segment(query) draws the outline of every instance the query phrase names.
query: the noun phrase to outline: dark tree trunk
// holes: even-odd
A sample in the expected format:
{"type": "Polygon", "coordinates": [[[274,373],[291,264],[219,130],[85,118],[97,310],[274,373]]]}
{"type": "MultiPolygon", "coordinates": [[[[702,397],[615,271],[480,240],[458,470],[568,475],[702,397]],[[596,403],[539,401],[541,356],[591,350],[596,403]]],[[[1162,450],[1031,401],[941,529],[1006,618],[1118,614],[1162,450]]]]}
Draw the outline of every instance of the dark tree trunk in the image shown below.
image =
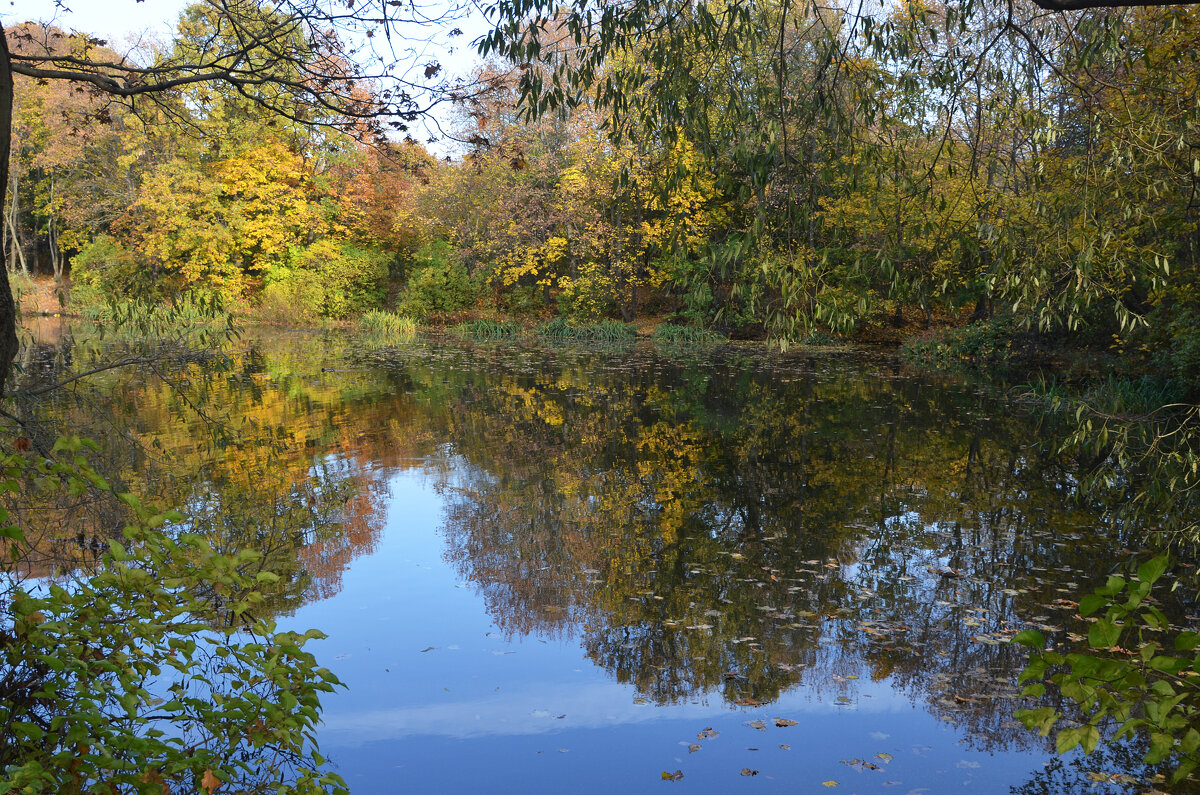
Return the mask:
{"type": "MultiPolygon", "coordinates": [[[[14,85],[6,33],[0,24],[0,207],[4,207],[9,177],[9,162],[12,128],[12,116],[14,85]]],[[[0,397],[4,394],[7,387],[12,364],[18,352],[19,345],[16,333],[16,309],[6,267],[0,267],[0,397]]]]}

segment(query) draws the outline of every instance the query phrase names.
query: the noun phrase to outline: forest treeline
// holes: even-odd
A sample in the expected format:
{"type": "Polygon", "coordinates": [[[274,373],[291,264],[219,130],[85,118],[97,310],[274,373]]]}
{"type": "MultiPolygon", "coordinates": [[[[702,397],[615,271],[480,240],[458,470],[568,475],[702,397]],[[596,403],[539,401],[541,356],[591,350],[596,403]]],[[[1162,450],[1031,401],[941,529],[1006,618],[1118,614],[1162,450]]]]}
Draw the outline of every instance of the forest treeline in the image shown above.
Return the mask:
{"type": "MultiPolygon", "coordinates": [[[[607,52],[591,93],[558,91],[565,69],[578,69],[567,23],[542,35],[537,62],[503,60],[521,53],[494,47],[446,126],[461,143],[455,157],[437,157],[412,138],[380,145],[310,115],[271,113],[230,85],[199,82],[126,106],[69,81],[17,78],[9,201],[4,213],[10,270],[70,272],[76,305],[132,296],[162,299],[181,294],[290,319],[345,318],[382,306],[422,321],[469,310],[587,320],[655,315],[740,336],[801,341],[818,330],[846,335],[866,326],[979,323],[1006,339],[1024,328],[1119,352],[1133,363],[1193,384],[1200,360],[1200,298],[1195,287],[1198,80],[1196,12],[1186,6],[1026,15],[1018,25],[1000,9],[956,19],[954,7],[912,3],[868,24],[847,14],[776,2],[741,7],[738,17],[683,20],[694,33],[672,42],[669,54],[649,38],[607,52]]],[[[95,61],[119,57],[92,39],[28,25],[9,29],[10,48],[51,47],[95,61]]],[[[169,48],[202,48],[223,33],[210,7],[185,10],[169,48]]],[[[1010,350],[985,334],[985,353],[1010,350]]]]}

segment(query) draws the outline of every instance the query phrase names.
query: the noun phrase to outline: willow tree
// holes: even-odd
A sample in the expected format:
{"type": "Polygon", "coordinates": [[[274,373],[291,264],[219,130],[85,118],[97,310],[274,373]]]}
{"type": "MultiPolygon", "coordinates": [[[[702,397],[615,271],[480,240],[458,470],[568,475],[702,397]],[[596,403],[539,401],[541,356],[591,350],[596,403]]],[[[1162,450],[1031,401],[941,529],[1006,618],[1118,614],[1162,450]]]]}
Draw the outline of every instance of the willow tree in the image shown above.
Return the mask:
{"type": "MultiPolygon", "coordinates": [[[[1045,235],[1036,225],[1005,225],[1008,218],[1028,218],[1055,230],[1093,216],[1116,229],[1143,215],[1148,203],[1115,185],[1103,219],[1091,211],[1096,175],[1111,167],[1118,176],[1130,167],[1119,163],[1131,130],[1106,124],[1104,92],[1136,95],[1146,76],[1137,63],[1147,51],[1130,32],[1142,27],[1164,36],[1181,25],[1173,9],[1149,15],[1127,7],[1162,4],[1137,0],[1059,3],[1054,0],[914,0],[902,4],[825,3],[820,0],[622,2],[497,0],[490,10],[495,27],[479,44],[482,54],[498,54],[523,67],[519,90],[523,109],[531,117],[578,104],[598,106],[609,116],[612,135],[682,136],[701,145],[714,163],[741,157],[732,172],[757,193],[745,203],[771,216],[745,230],[756,237],[749,250],[782,250],[784,256],[756,270],[769,273],[779,334],[786,337],[804,312],[841,324],[839,307],[813,300],[821,275],[812,265],[840,258],[849,293],[878,292],[923,306],[930,294],[1019,306],[1023,319],[1045,328],[1075,329],[1102,311],[1125,327],[1142,323],[1148,305],[1138,297],[1166,277],[1164,241],[1139,238],[1118,252],[1098,224],[1085,225],[1095,245],[1045,235]],[[832,228],[828,219],[850,201],[896,211],[869,219],[884,247],[832,228]],[[1104,131],[1089,141],[1088,157],[1071,162],[1071,125],[1104,131]],[[741,138],[712,137],[714,113],[741,138]],[[1059,240],[1065,243],[1050,260],[1032,254],[1059,240]],[[1055,168],[1060,196],[1040,196],[1055,168]],[[710,87],[723,85],[729,97],[714,100],[710,87]],[[873,201],[872,183],[887,201],[873,201]],[[950,264],[938,252],[956,252],[950,264]]],[[[1172,130],[1190,141],[1190,128],[1165,119],[1172,130]]]]}

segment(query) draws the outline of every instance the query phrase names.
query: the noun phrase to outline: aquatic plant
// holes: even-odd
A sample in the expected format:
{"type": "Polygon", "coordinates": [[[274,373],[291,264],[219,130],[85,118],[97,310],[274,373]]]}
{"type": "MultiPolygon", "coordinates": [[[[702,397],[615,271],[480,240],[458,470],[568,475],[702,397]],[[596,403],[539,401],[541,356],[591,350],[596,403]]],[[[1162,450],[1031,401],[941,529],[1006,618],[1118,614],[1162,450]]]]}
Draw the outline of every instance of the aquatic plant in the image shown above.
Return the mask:
{"type": "Polygon", "coordinates": [[[411,318],[380,310],[369,310],[358,319],[358,328],[373,337],[408,341],[416,337],[417,322],[411,318]]]}
{"type": "Polygon", "coordinates": [[[622,340],[635,338],[637,333],[634,325],[616,321],[604,321],[592,323],[573,323],[563,317],[559,317],[537,328],[535,332],[538,336],[555,339],[596,340],[622,340]]]}
{"type": "Polygon", "coordinates": [[[514,321],[502,320],[477,319],[459,324],[451,329],[451,333],[461,337],[478,339],[497,338],[508,338],[516,336],[522,328],[514,321]]]}
{"type": "Polygon", "coordinates": [[[673,343],[681,342],[696,343],[711,343],[722,342],[728,339],[723,335],[710,329],[696,326],[678,325],[667,323],[661,323],[655,329],[652,336],[655,341],[673,343]]]}

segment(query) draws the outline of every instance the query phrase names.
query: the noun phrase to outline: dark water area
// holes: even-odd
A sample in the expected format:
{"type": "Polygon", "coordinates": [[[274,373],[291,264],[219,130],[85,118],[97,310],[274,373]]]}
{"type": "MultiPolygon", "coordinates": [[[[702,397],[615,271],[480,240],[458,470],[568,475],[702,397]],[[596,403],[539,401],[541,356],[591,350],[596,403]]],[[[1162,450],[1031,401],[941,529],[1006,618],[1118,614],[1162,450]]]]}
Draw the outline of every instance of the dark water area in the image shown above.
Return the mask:
{"type": "MultiPolygon", "coordinates": [[[[1024,652],[1007,641],[1022,628],[1038,627],[1066,647],[1087,633],[1075,601],[1124,558],[1134,530],[1105,526],[1100,509],[1076,498],[1079,465],[1055,452],[1053,422],[1021,403],[1009,386],[913,373],[884,355],[779,355],[735,347],[664,349],[641,343],[602,349],[431,340],[384,348],[341,333],[254,333],[233,344],[228,353],[98,374],[86,394],[60,395],[31,410],[30,421],[76,428],[103,441],[98,467],[185,513],[220,548],[258,547],[281,580],[266,597],[284,625],[327,632],[315,653],[348,687],[325,699],[320,749],[355,792],[689,792],[1022,793],[1131,791],[1137,752],[1124,746],[1058,760],[1050,744],[1012,720],[1024,652]]],[[[64,358],[58,341],[30,354],[28,372],[86,368],[89,348],[64,358]]],[[[86,556],[95,545],[82,538],[45,541],[46,556],[86,556]]]]}

